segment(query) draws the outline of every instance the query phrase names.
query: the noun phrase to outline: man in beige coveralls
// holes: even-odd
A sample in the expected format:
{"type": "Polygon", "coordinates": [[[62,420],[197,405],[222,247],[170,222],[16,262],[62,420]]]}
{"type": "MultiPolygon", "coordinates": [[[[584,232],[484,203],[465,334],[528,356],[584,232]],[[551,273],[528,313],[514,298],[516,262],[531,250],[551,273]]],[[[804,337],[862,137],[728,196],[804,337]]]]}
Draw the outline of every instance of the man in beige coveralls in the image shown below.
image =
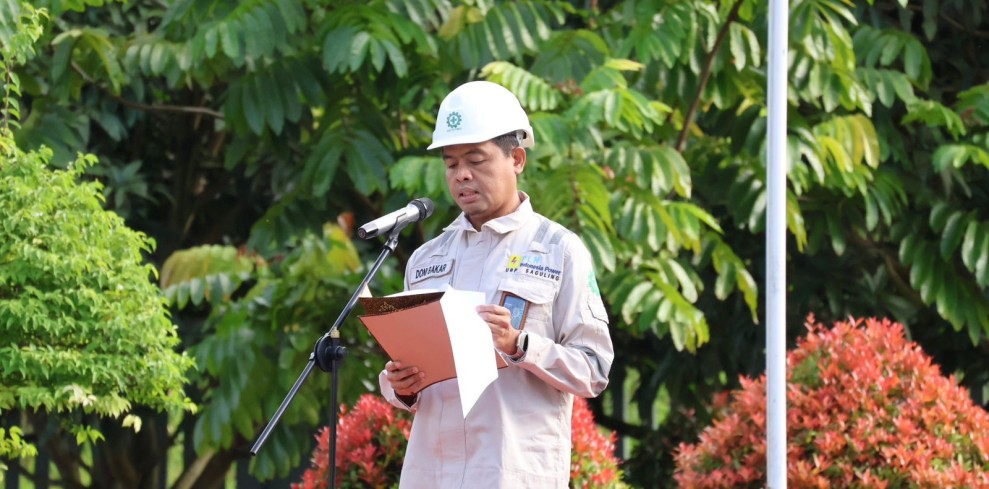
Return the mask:
{"type": "Polygon", "coordinates": [[[456,378],[422,388],[419,368],[396,361],[387,363],[379,378],[383,396],[393,405],[416,412],[400,482],[401,488],[566,488],[570,477],[572,396],[595,397],[605,389],[614,353],[589,251],[575,234],[534,212],[528,195],[517,188],[517,177],[525,168],[527,147],[533,146],[534,136],[528,118],[515,96],[499,85],[484,81],[464,84],[449,94],[441,104],[430,149],[441,148],[450,192],[463,213],[438,236],[415,251],[406,265],[405,290],[452,288],[485,292],[487,303],[476,310],[490,327],[494,346],[506,363],[466,417],[462,416],[456,378]],[[507,294],[512,311],[500,305],[507,294]]]}

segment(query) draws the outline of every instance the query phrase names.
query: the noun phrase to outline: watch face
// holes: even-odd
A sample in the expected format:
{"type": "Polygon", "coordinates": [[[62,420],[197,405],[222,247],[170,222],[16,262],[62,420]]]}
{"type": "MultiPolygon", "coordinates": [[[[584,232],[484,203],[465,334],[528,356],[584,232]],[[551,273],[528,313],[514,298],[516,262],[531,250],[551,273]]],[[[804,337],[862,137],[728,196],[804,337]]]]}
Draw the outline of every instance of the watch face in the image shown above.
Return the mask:
{"type": "Polygon", "coordinates": [[[509,310],[511,314],[511,321],[512,327],[518,330],[522,329],[526,318],[527,310],[529,303],[520,297],[505,291],[502,297],[501,305],[509,310]]]}

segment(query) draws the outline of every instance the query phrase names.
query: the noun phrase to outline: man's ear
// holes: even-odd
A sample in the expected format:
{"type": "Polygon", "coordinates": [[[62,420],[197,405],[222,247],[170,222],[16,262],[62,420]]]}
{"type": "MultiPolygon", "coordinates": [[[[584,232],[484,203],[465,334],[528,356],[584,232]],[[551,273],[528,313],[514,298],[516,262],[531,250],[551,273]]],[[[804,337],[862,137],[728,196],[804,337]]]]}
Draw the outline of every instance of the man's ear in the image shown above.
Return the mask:
{"type": "Polygon", "coordinates": [[[512,151],[511,156],[513,159],[513,165],[516,175],[521,174],[523,171],[526,163],[527,153],[525,149],[521,147],[515,147],[512,151]]]}

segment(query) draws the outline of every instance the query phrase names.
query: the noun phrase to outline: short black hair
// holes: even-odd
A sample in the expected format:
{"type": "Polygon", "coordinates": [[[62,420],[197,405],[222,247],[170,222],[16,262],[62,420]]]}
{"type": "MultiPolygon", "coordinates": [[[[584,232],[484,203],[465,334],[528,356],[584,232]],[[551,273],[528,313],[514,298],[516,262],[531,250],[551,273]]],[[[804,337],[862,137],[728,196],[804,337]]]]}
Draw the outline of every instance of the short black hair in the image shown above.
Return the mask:
{"type": "Polygon", "coordinates": [[[493,138],[492,140],[503,152],[505,156],[510,156],[514,148],[521,146],[523,135],[522,131],[513,131],[493,138]]]}

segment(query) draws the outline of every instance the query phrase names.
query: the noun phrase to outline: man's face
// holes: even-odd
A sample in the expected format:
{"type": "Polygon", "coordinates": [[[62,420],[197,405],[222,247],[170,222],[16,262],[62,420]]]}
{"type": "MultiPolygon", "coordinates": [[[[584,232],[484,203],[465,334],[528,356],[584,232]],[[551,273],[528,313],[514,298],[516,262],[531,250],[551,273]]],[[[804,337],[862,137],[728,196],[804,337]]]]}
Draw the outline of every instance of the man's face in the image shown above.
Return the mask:
{"type": "Polygon", "coordinates": [[[477,230],[489,220],[509,214],[515,210],[520,203],[517,186],[517,175],[522,172],[525,164],[526,154],[523,148],[514,148],[508,157],[492,140],[481,143],[465,144],[447,146],[443,148],[443,156],[446,167],[446,179],[452,197],[477,230]]]}

